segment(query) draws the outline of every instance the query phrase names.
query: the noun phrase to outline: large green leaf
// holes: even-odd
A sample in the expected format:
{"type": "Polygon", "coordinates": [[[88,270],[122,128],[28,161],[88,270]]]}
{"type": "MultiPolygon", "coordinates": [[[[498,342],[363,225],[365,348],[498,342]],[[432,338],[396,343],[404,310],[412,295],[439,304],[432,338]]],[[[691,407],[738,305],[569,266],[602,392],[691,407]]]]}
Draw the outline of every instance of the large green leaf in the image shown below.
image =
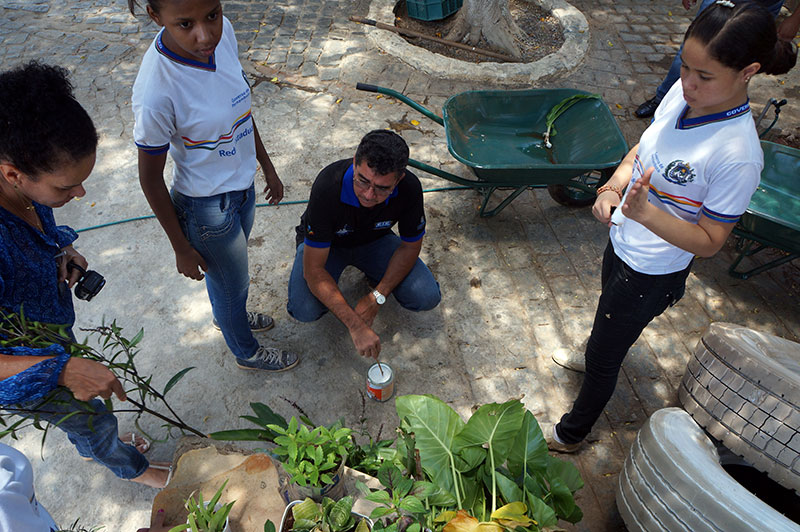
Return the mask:
{"type": "Polygon", "coordinates": [[[536,474],[535,478],[527,475],[523,480],[523,484],[528,493],[540,498],[544,497],[547,493],[548,490],[542,474],[536,474]]]}
{"type": "Polygon", "coordinates": [[[415,447],[419,450],[422,467],[435,483],[453,495],[458,492],[455,485],[454,476],[455,461],[452,449],[454,437],[464,428],[464,423],[454,410],[438,398],[428,395],[407,395],[396,398],[396,408],[399,418],[404,421],[409,432],[413,432],[415,437],[415,447]]]}
{"type": "Polygon", "coordinates": [[[510,450],[507,461],[508,468],[514,477],[522,478],[534,471],[545,471],[547,466],[548,449],[540,427],[534,416],[529,411],[525,410],[521,428],[510,450]]]}
{"type": "Polygon", "coordinates": [[[529,514],[538,524],[540,528],[549,527],[554,527],[558,524],[558,519],[554,510],[541,499],[528,492],[528,498],[529,514]]]}
{"type": "Polygon", "coordinates": [[[550,490],[551,500],[557,515],[561,518],[565,518],[573,513],[576,506],[572,493],[564,481],[558,477],[550,478],[550,490]]]}
{"type": "Polygon", "coordinates": [[[502,497],[506,504],[516,502],[523,502],[523,494],[522,490],[515,481],[496,471],[495,475],[498,488],[502,497]]]}
{"type": "Polygon", "coordinates": [[[492,403],[481,406],[471,417],[464,427],[454,438],[453,448],[455,452],[460,453],[463,449],[474,447],[480,448],[487,446],[493,459],[491,463],[494,467],[498,467],[504,463],[522,425],[525,410],[521,402],[516,399],[502,404],[492,403]]]}
{"type": "Polygon", "coordinates": [[[558,459],[548,455],[547,472],[547,478],[550,479],[557,477],[561,479],[572,493],[583,487],[584,483],[576,466],[572,463],[568,461],[558,459]]]}

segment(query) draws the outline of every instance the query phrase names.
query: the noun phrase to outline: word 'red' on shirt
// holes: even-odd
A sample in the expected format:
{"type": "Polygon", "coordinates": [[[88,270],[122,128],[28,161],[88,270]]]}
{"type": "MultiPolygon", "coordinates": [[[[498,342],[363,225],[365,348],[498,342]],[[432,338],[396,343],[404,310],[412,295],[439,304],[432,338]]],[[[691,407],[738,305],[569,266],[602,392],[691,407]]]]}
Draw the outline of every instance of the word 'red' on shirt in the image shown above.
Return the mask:
{"type": "Polygon", "coordinates": [[[406,169],[405,175],[385,201],[371,208],[362,207],[354,192],[352,159],[344,159],[331,164],[321,171],[313,184],[308,206],[296,230],[297,236],[296,243],[319,248],[334,246],[351,247],[367,244],[392,232],[392,227],[397,223],[400,237],[405,242],[416,242],[424,236],[426,223],[421,183],[414,174],[406,169]]]}

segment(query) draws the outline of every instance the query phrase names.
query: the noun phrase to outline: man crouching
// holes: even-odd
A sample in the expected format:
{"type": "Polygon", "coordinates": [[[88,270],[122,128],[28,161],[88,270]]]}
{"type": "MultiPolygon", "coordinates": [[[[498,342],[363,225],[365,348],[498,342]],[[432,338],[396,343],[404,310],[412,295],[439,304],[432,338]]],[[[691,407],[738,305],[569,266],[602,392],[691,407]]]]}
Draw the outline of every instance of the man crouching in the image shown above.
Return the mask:
{"type": "Polygon", "coordinates": [[[375,130],[364,136],[358,147],[354,158],[334,162],[321,171],[313,184],[308,206],[297,228],[297,252],[290,278],[287,311],[296,319],[303,322],[315,321],[329,310],[347,327],[358,353],[363,356],[377,358],[381,348],[379,336],[371,329],[375,316],[390,294],[405,308],[413,311],[430,310],[440,303],[441,296],[438,284],[430,271],[419,257],[426,223],[421,185],[417,177],[406,169],[409,155],[408,146],[400,136],[388,130],[375,130]],[[336,284],[347,265],[353,265],[366,275],[374,289],[363,296],[353,309],[347,302],[336,284]],[[391,229],[398,223],[399,238],[391,229]]]}

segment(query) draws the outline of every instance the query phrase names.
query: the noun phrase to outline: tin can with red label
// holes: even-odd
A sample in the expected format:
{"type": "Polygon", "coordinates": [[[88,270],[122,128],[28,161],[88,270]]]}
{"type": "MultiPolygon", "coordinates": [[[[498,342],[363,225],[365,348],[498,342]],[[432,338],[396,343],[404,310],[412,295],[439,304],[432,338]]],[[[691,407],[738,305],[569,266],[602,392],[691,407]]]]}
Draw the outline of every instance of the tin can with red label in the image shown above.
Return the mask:
{"type": "Polygon", "coordinates": [[[368,371],[367,380],[367,395],[371,398],[380,402],[384,402],[391,398],[394,392],[394,380],[393,371],[386,363],[380,362],[371,366],[368,371]]]}

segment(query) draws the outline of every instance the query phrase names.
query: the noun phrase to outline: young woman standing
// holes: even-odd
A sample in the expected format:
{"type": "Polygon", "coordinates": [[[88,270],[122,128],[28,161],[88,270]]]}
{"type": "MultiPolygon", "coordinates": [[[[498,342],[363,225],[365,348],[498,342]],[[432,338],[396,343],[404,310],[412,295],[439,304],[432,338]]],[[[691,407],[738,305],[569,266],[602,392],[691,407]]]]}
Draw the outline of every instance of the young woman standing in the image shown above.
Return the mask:
{"type": "MultiPolygon", "coordinates": [[[[178,272],[197,281],[205,278],[215,323],[220,329],[240,368],[279,372],[293,367],[299,360],[296,355],[276,348],[259,345],[252,332],[270,329],[275,324],[270,316],[246,310],[249,284],[247,242],[254,221],[255,207],[254,179],[259,162],[266,178],[265,194],[268,201],[276,204],[283,198],[283,186],[264,147],[252,116],[250,88],[239,61],[237,44],[232,25],[223,15],[219,0],[149,0],[146,6],[147,15],[162,28],[145,54],[133,89],[134,135],[137,146],[140,182],[146,198],[166,233],[175,253],[178,272]],[[163,174],[168,151],[175,163],[172,190],[167,190],[163,174]]],[[[133,14],[136,0],[129,0],[129,8],[133,14]]]]}
{"type": "Polygon", "coordinates": [[[611,229],[602,267],[602,291],[585,354],[586,375],[571,411],[545,432],[550,449],[562,452],[576,452],[604,409],[613,392],[624,356],[649,322],[682,297],[694,256],[711,257],[722,247],[758,185],[763,164],[763,155],[749,107],[748,83],[756,73],[781,74],[793,67],[797,56],[789,43],[778,41],[773,16],[763,8],[750,2],[737,5],[728,0],[719,0],[693,20],[685,36],[682,57],[681,80],[673,86],[662,101],[651,124],[606,185],[600,187],[592,214],[611,229]]]}

